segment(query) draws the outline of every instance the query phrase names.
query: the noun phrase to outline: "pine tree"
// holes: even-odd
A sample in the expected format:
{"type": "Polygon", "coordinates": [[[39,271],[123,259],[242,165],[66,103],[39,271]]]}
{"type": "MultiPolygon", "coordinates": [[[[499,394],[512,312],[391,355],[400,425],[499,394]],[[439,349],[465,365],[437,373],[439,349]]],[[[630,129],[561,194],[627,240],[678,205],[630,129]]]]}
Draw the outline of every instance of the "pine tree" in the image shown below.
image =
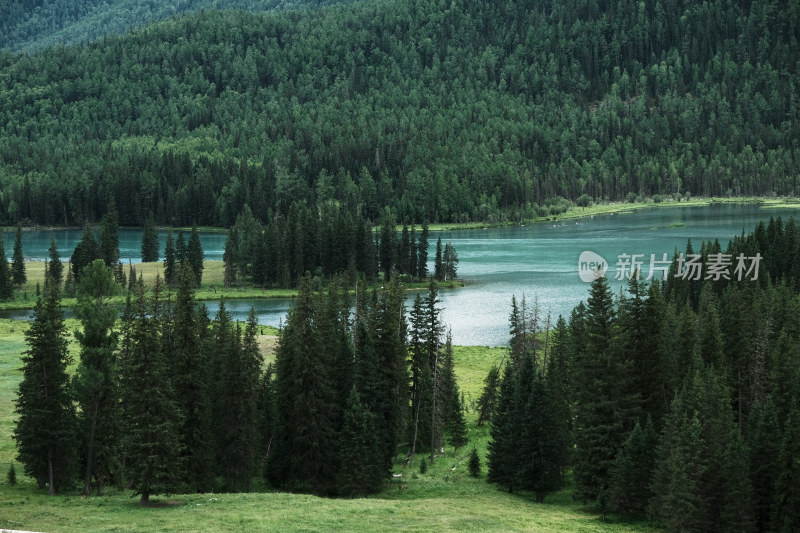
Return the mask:
{"type": "Polygon", "coordinates": [[[226,288],[230,288],[232,284],[236,282],[237,278],[237,266],[239,263],[240,247],[238,231],[235,226],[230,230],[226,239],[223,256],[224,268],[224,284],[226,288]]]}
{"type": "Polygon", "coordinates": [[[416,270],[418,279],[423,280],[427,277],[428,271],[427,267],[428,259],[428,244],[429,232],[427,223],[424,223],[417,248],[417,265],[416,270]]]}
{"type": "Polygon", "coordinates": [[[22,231],[21,224],[18,224],[15,235],[15,241],[13,251],[11,273],[12,271],[13,285],[20,287],[26,283],[27,279],[26,274],[26,270],[23,253],[22,244],[22,231]]]}
{"type": "Polygon", "coordinates": [[[347,401],[342,428],[339,439],[339,447],[341,451],[340,481],[339,490],[342,495],[350,496],[363,495],[379,491],[382,485],[383,474],[373,416],[361,403],[357,390],[353,387],[347,401]]]}
{"type": "Polygon", "coordinates": [[[79,283],[85,267],[96,259],[100,258],[98,244],[91,229],[87,222],[84,226],[82,238],[76,246],[73,252],[70,260],[72,267],[72,272],[76,283],[79,283]]]}
{"type": "Polygon", "coordinates": [[[119,262],[119,218],[114,199],[112,199],[101,223],[101,228],[98,251],[99,257],[104,260],[106,265],[112,268],[119,262]]]}
{"type": "Polygon", "coordinates": [[[390,280],[392,271],[395,266],[395,260],[397,255],[396,250],[395,223],[390,211],[387,209],[382,216],[381,221],[379,252],[379,261],[381,270],[384,274],[384,278],[387,282],[390,280]]]}
{"type": "Polygon", "coordinates": [[[204,258],[203,251],[196,225],[193,226],[191,232],[186,252],[186,257],[192,269],[194,275],[196,286],[200,287],[202,279],[204,266],[204,258]]]}
{"type": "Polygon", "coordinates": [[[301,280],[295,304],[288,314],[286,324],[280,335],[276,356],[276,396],[278,417],[275,444],[268,467],[269,478],[272,483],[293,490],[302,490],[320,494],[329,494],[334,488],[340,463],[337,459],[336,441],[338,436],[335,425],[335,392],[331,377],[331,369],[326,366],[326,359],[319,355],[325,352],[316,324],[319,306],[311,291],[310,275],[306,275],[301,280]]]}
{"type": "MultiPolygon", "coordinates": [[[[258,430],[258,410],[259,376],[262,359],[256,340],[257,321],[255,311],[251,308],[241,345],[241,349],[229,351],[223,375],[225,384],[220,402],[224,407],[226,418],[224,428],[221,455],[221,466],[225,487],[231,492],[249,491],[255,467],[259,445],[258,430]]],[[[238,326],[236,336],[240,335],[238,326]]]]}
{"type": "Polygon", "coordinates": [[[129,295],[122,327],[123,334],[119,363],[121,380],[120,384],[122,441],[126,467],[125,475],[135,494],[141,495],[140,505],[148,505],[152,494],[167,494],[178,490],[184,477],[180,431],[183,415],[174,400],[175,396],[162,345],[161,324],[163,305],[161,298],[164,283],[157,275],[151,298],[146,297],[144,283],[141,276],[134,286],[134,300],[129,295]]]}
{"type": "Polygon", "coordinates": [[[782,437],[773,401],[768,397],[765,402],[755,404],[749,416],[747,432],[747,442],[750,452],[749,469],[753,487],[753,503],[756,531],[774,531],[774,509],[776,502],[775,484],[780,472],[778,460],[781,446],[782,437]]]}
{"type": "Polygon", "coordinates": [[[189,264],[182,264],[180,270],[174,312],[172,339],[174,346],[169,360],[176,403],[183,415],[180,433],[186,470],[185,482],[187,490],[201,492],[210,491],[213,487],[214,450],[212,444],[211,418],[212,402],[218,397],[211,394],[209,383],[213,375],[210,366],[207,327],[196,309],[194,277],[189,264]]]}
{"type": "Polygon", "coordinates": [[[157,262],[159,258],[159,245],[157,225],[152,211],[150,211],[145,222],[142,236],[141,249],[141,257],[143,263],[152,262],[157,262]]]}
{"type": "Polygon", "coordinates": [[[459,260],[458,255],[452,243],[447,243],[444,248],[442,259],[443,265],[443,275],[445,281],[452,280],[457,278],[457,271],[459,260]]]}
{"type": "Polygon", "coordinates": [[[48,269],[49,279],[58,286],[60,287],[61,285],[63,273],[63,264],[60,259],[60,255],[54,237],[51,235],[51,242],[49,250],[49,256],[48,269]]]}
{"type": "Polygon", "coordinates": [[[177,260],[175,246],[171,230],[168,233],[165,249],[164,268],[164,275],[166,283],[171,286],[175,284],[178,280],[177,260]]]}
{"type": "Polygon", "coordinates": [[[519,428],[514,417],[514,403],[515,375],[513,366],[507,362],[501,384],[495,412],[492,417],[492,424],[490,430],[491,439],[488,444],[488,454],[487,458],[488,470],[487,481],[507,487],[512,493],[516,485],[516,469],[515,460],[517,456],[515,433],[519,428]]]}
{"type": "Polygon", "coordinates": [[[491,422],[493,413],[495,409],[496,400],[498,392],[498,388],[500,381],[500,375],[498,367],[493,365],[489,372],[484,380],[484,388],[477,402],[478,410],[478,416],[477,427],[482,426],[484,422],[491,422]]]}
{"type": "Polygon", "coordinates": [[[468,467],[471,477],[479,477],[481,468],[481,463],[479,455],[476,448],[473,446],[472,450],[469,457],[468,463],[468,467]]]}
{"type": "Polygon", "coordinates": [[[452,343],[451,336],[449,332],[443,350],[441,387],[442,395],[444,425],[449,437],[450,444],[457,450],[468,443],[466,424],[458,386],[454,370],[452,343]]]}
{"type": "Polygon", "coordinates": [[[797,526],[800,522],[800,460],[800,412],[797,401],[793,401],[785,425],[782,443],[778,459],[779,467],[779,476],[776,482],[776,530],[782,532],[789,532],[796,531],[797,526]]]}
{"type": "Polygon", "coordinates": [[[259,426],[261,439],[259,448],[258,463],[259,471],[264,478],[267,475],[266,466],[269,460],[275,433],[275,427],[277,415],[275,403],[274,368],[271,362],[261,377],[261,381],[259,393],[259,411],[260,419],[259,426]]]}
{"type": "Polygon", "coordinates": [[[434,264],[434,276],[433,276],[436,281],[441,281],[445,279],[446,272],[445,271],[445,266],[443,260],[443,253],[442,246],[441,237],[438,237],[437,241],[435,257],[434,264]]]}
{"type": "Polygon", "coordinates": [[[14,434],[19,454],[17,459],[23,464],[26,475],[36,480],[40,488],[48,487],[50,495],[54,495],[62,487],[69,487],[75,478],[77,448],[75,411],[70,393],[67,369],[71,361],[68,351],[67,333],[61,308],[60,292],[55,285],[50,284],[45,289],[44,300],[38,299],[31,325],[25,336],[28,349],[22,354],[22,380],[19,386],[15,411],[18,417],[14,434]]]}
{"type": "Polygon", "coordinates": [[[13,284],[11,272],[6,258],[3,239],[0,236],[0,300],[10,299],[13,295],[13,284]]]}
{"type": "Polygon", "coordinates": [[[724,498],[721,516],[721,525],[724,531],[733,531],[745,533],[756,531],[755,527],[753,497],[753,489],[750,476],[749,463],[749,451],[738,428],[734,428],[731,432],[727,449],[724,456],[722,473],[724,484],[724,498]]]}
{"type": "Polygon", "coordinates": [[[118,443],[118,395],[116,365],[117,332],[113,331],[118,312],[108,299],[118,290],[111,271],[102,260],[98,259],[86,267],[78,291],[78,301],[76,312],[83,329],[74,333],[81,347],[79,363],[75,379],[76,398],[81,411],[78,420],[85,465],[83,495],[89,495],[93,477],[96,482],[97,494],[101,495],[105,479],[114,471],[118,443]]]}
{"type": "Polygon", "coordinates": [[[610,501],[612,508],[619,512],[627,515],[644,516],[649,501],[652,496],[650,485],[652,476],[655,466],[655,457],[653,453],[658,441],[654,427],[649,416],[644,427],[637,423],[625,442],[616,459],[613,468],[610,495],[610,501]]]}

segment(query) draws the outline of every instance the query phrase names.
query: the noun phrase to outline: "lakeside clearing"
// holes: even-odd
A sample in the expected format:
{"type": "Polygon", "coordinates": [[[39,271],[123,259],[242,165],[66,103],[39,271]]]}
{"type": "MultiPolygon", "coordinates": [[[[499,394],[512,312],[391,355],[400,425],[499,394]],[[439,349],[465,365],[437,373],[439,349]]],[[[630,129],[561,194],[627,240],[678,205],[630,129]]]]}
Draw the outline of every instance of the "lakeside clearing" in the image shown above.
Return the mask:
{"type": "MultiPolygon", "coordinates": [[[[20,379],[20,353],[25,349],[24,332],[28,323],[0,319],[0,493],[0,528],[49,532],[90,531],[312,531],[434,531],[541,532],[628,533],[661,531],[652,524],[624,522],[613,516],[603,517],[573,500],[570,485],[546,498],[545,503],[537,504],[530,493],[510,494],[485,481],[489,426],[477,427],[474,403],[483,387],[483,379],[491,366],[500,363],[506,355],[507,348],[454,347],[455,372],[465,397],[470,445],[456,450],[448,446],[424,475],[419,473],[419,463],[426,454],[421,452],[407,469],[395,464],[394,472],[403,476],[387,481],[383,491],[368,498],[334,499],[272,491],[259,480],[254,483],[254,492],[243,494],[183,494],[158,496],[151,507],[142,509],[130,491],[108,488],[102,497],[80,497],[77,489],[52,497],[37,488],[35,482],[23,475],[23,466],[15,461],[16,451],[11,436],[14,426],[13,402],[20,379]],[[481,475],[473,479],[468,473],[466,460],[473,444],[477,447],[483,463],[481,475]],[[18,482],[14,487],[8,484],[4,475],[14,460],[18,482]]],[[[273,359],[274,336],[259,336],[266,362],[273,359]]],[[[70,351],[77,359],[77,345],[71,338],[70,351]]],[[[68,329],[74,332],[79,322],[70,319],[68,329]]]]}

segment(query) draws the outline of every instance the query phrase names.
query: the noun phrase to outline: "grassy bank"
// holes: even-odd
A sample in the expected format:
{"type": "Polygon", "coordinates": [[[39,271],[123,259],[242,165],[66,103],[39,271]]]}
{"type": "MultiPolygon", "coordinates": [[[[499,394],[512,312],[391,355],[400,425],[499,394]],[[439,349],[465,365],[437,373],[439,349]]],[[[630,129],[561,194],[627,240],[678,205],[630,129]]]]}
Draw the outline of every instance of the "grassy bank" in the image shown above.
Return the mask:
{"type": "Polygon", "coordinates": [[[698,207],[719,204],[758,204],[763,207],[777,207],[800,208],[800,198],[722,197],[699,197],[679,200],[665,199],[659,202],[648,201],[634,202],[603,202],[584,207],[573,206],[564,213],[520,221],[511,221],[496,223],[480,222],[429,224],[429,231],[448,231],[470,229],[481,229],[493,227],[503,227],[551,221],[565,220],[595,216],[627,213],[644,209],[660,209],[674,207],[698,207]]]}
{"type": "MultiPolygon", "coordinates": [[[[247,299],[292,298],[297,295],[297,289],[266,289],[244,286],[239,287],[235,286],[228,289],[224,288],[224,263],[220,261],[208,261],[204,261],[203,282],[201,287],[196,292],[196,298],[201,301],[247,299]]],[[[25,262],[26,268],[27,283],[17,292],[12,300],[0,302],[0,310],[29,309],[34,307],[36,300],[36,287],[43,285],[45,263],[41,261],[25,262]]],[[[133,264],[137,277],[141,275],[147,285],[152,285],[157,275],[163,276],[163,262],[158,262],[133,264]]],[[[420,290],[427,289],[429,282],[412,282],[405,284],[407,290],[420,290]]],[[[461,280],[438,283],[440,288],[456,288],[464,285],[461,280]]],[[[76,303],[74,298],[63,298],[63,306],[70,307],[76,303]]],[[[121,295],[112,300],[119,304],[124,303],[125,297],[121,295]]],[[[131,269],[127,264],[124,268],[127,277],[131,269]]]]}
{"type": "MultiPolygon", "coordinates": [[[[419,473],[420,453],[406,470],[396,465],[395,472],[403,475],[388,482],[383,492],[369,498],[353,499],[328,499],[305,495],[271,492],[258,481],[255,493],[171,495],[159,498],[152,508],[141,508],[129,492],[109,489],[103,497],[79,497],[76,492],[50,497],[22,474],[22,466],[17,463],[18,485],[9,487],[4,475],[16,454],[11,436],[13,429],[13,403],[20,378],[20,352],[25,349],[23,333],[27,323],[0,320],[0,486],[0,528],[55,532],[64,531],[335,531],[478,531],[501,532],[527,531],[548,532],[640,532],[657,530],[642,524],[633,524],[602,518],[572,501],[569,487],[547,498],[545,504],[536,504],[530,494],[509,494],[485,482],[485,459],[480,478],[470,478],[465,461],[471,447],[454,450],[448,447],[424,475],[419,473]]],[[[483,379],[491,366],[505,358],[506,348],[454,347],[456,375],[467,399],[470,441],[484,458],[489,435],[487,426],[476,427],[476,414],[471,404],[480,393],[483,379]]],[[[258,340],[268,350],[275,340],[265,336],[258,340]]],[[[70,322],[72,330],[78,323],[70,322]]]]}

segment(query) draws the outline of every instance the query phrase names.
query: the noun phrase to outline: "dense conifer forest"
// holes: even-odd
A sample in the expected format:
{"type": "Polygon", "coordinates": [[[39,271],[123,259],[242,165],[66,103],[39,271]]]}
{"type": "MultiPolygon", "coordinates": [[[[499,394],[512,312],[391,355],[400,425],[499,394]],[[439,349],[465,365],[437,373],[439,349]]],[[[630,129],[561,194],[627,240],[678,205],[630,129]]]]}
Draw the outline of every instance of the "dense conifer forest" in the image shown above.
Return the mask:
{"type": "Polygon", "coordinates": [[[798,9],[795,2],[594,2],[391,1],[361,2],[314,10],[271,13],[211,11],[174,17],[123,36],[109,36],[85,45],[53,48],[29,55],[0,51],[0,223],[80,224],[98,220],[114,197],[122,225],[143,225],[151,210],[158,224],[231,226],[246,204],[261,223],[287,213],[294,201],[317,207],[333,201],[375,223],[386,206],[399,222],[500,221],[548,214],[563,198],[630,199],[647,196],[796,194],[798,169],[798,9]]]}

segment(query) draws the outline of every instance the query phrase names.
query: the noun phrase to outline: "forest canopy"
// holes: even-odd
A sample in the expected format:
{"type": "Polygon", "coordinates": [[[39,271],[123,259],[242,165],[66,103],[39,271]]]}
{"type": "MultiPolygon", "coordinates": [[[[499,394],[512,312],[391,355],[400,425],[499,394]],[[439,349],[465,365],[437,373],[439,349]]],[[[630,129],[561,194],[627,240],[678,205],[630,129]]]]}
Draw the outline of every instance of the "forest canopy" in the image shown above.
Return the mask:
{"type": "Polygon", "coordinates": [[[246,204],[261,222],[287,212],[294,201],[311,206],[334,202],[375,222],[385,206],[399,222],[500,221],[547,215],[559,197],[620,200],[657,195],[750,195],[797,194],[800,159],[797,86],[800,28],[796,2],[721,2],[563,2],[391,1],[351,3],[315,10],[262,13],[210,11],[170,18],[123,36],[110,36],[85,45],[52,48],[29,55],[0,52],[0,223],[78,224],[98,220],[114,197],[122,225],[141,225],[152,210],[158,223],[230,226],[246,204]]]}

